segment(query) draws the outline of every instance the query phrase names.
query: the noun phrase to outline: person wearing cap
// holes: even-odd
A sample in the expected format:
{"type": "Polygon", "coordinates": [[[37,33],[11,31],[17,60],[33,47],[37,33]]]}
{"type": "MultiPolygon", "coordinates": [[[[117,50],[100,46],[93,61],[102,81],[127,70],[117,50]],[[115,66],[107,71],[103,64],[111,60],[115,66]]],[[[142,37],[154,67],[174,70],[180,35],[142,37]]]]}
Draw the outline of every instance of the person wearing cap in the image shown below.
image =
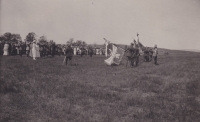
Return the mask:
{"type": "Polygon", "coordinates": [[[137,36],[136,36],[134,40],[133,38],[133,43],[136,45],[134,46],[139,45],[139,34],[137,32],[137,36]]]}
{"type": "Polygon", "coordinates": [[[135,46],[133,55],[135,60],[134,61],[134,65],[137,66],[139,62],[139,55],[140,57],[139,50],[139,45],[137,43],[135,46]]]}
{"type": "Polygon", "coordinates": [[[58,46],[57,47],[57,52],[59,56],[60,56],[62,52],[62,48],[58,46]]]}
{"type": "Polygon", "coordinates": [[[133,55],[134,47],[134,43],[131,43],[129,47],[124,51],[126,55],[127,59],[126,68],[129,63],[132,68],[133,64],[133,61],[132,63],[133,55]]]}
{"type": "Polygon", "coordinates": [[[40,56],[43,57],[44,55],[43,56],[44,50],[44,48],[42,44],[40,44],[39,47],[40,56]]]}
{"type": "Polygon", "coordinates": [[[88,50],[88,54],[89,54],[91,58],[93,54],[93,50],[92,46],[89,46],[88,50]]]}
{"type": "Polygon", "coordinates": [[[70,44],[67,44],[67,46],[65,50],[65,57],[66,55],[65,62],[67,66],[68,59],[70,63],[72,66],[72,64],[73,50],[70,44]]]}
{"type": "Polygon", "coordinates": [[[157,65],[157,58],[158,52],[157,45],[155,45],[153,51],[154,64],[157,65]]]}
{"type": "Polygon", "coordinates": [[[30,49],[30,45],[28,44],[26,44],[26,53],[27,57],[29,57],[30,49]]]}
{"type": "Polygon", "coordinates": [[[55,53],[55,47],[56,49],[55,42],[53,42],[50,46],[50,48],[51,56],[54,57],[55,53]]]}
{"type": "Polygon", "coordinates": [[[22,44],[20,42],[18,45],[19,54],[22,58],[22,44]]]}

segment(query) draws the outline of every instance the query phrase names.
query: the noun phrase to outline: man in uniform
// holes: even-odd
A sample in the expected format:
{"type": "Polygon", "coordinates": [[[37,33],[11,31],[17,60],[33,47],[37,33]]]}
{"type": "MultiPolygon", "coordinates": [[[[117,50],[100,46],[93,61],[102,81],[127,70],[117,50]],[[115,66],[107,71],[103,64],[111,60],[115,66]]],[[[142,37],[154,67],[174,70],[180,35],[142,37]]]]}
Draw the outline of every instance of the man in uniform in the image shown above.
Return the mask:
{"type": "Polygon", "coordinates": [[[20,42],[18,45],[19,53],[19,54],[22,58],[22,44],[20,42]]]}
{"type": "Polygon", "coordinates": [[[136,44],[139,45],[139,34],[137,32],[136,40],[136,44]]]}
{"type": "Polygon", "coordinates": [[[53,58],[55,54],[55,42],[54,42],[50,45],[50,49],[51,55],[53,58]]]}
{"type": "Polygon", "coordinates": [[[137,66],[139,62],[139,48],[138,44],[134,44],[133,51],[133,65],[137,66]]]}
{"type": "Polygon", "coordinates": [[[30,49],[30,44],[26,44],[26,53],[27,57],[29,57],[30,49]]]}
{"type": "Polygon", "coordinates": [[[67,66],[68,59],[69,61],[72,66],[72,60],[73,54],[73,50],[70,44],[68,44],[65,51],[65,56],[66,54],[65,61],[67,66]]]}
{"type": "Polygon", "coordinates": [[[48,45],[47,43],[44,49],[45,49],[45,56],[47,56],[47,58],[50,53],[49,43],[48,45]]]}
{"type": "Polygon", "coordinates": [[[126,68],[127,66],[130,62],[131,67],[133,67],[133,60],[132,62],[133,58],[133,54],[134,48],[133,49],[134,44],[132,42],[130,45],[125,51],[127,59],[126,68]]]}
{"type": "Polygon", "coordinates": [[[153,51],[154,64],[157,65],[157,58],[158,52],[157,45],[155,45],[153,51]]]}
{"type": "Polygon", "coordinates": [[[44,46],[42,45],[39,46],[40,56],[42,57],[46,56],[44,54],[44,46]]]}
{"type": "Polygon", "coordinates": [[[61,47],[57,46],[57,52],[59,56],[61,55],[62,51],[61,47]]]}
{"type": "Polygon", "coordinates": [[[88,50],[88,52],[90,56],[91,58],[93,54],[93,48],[90,46],[88,50]]]}

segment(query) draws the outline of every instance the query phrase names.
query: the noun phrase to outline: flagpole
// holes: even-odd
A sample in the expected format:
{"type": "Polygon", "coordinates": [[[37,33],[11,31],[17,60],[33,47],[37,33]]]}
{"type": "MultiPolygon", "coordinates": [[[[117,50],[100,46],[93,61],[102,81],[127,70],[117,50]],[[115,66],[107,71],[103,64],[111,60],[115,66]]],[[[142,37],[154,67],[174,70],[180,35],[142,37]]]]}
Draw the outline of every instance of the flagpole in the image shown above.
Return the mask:
{"type": "Polygon", "coordinates": [[[105,41],[106,48],[105,51],[105,55],[107,58],[108,54],[107,50],[108,44],[109,42],[104,38],[103,38],[105,41]]]}

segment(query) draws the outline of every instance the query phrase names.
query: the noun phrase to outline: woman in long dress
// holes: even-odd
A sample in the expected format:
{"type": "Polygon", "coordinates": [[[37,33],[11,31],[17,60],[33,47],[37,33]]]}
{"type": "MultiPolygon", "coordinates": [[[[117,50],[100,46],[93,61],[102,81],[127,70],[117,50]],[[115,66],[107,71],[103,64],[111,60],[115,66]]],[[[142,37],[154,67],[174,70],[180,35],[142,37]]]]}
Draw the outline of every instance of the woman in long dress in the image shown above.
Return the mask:
{"type": "Polygon", "coordinates": [[[6,56],[9,55],[9,49],[8,51],[9,47],[9,45],[10,44],[6,43],[4,45],[4,54],[2,54],[6,56]]]}
{"type": "Polygon", "coordinates": [[[32,46],[32,54],[33,60],[36,60],[36,40],[34,40],[32,46]]]}
{"type": "Polygon", "coordinates": [[[34,40],[32,46],[32,47],[31,51],[30,56],[32,52],[33,61],[34,60],[36,60],[36,57],[40,57],[39,48],[40,47],[36,44],[36,40],[34,40]]]}

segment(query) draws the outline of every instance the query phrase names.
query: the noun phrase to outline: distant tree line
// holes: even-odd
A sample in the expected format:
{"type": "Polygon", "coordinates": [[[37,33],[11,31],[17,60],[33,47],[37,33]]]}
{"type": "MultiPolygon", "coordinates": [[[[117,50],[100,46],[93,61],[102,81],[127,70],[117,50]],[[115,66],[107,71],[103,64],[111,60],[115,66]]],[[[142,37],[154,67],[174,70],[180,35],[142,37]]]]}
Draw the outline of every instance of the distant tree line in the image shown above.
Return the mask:
{"type": "Polygon", "coordinates": [[[86,42],[81,40],[74,41],[73,37],[72,39],[71,37],[68,42],[67,40],[67,44],[69,44],[73,46],[76,46],[82,48],[86,48],[88,46],[86,42]]]}
{"type": "MultiPolygon", "coordinates": [[[[28,33],[25,39],[24,40],[23,42],[22,39],[20,35],[21,34],[13,34],[9,32],[7,32],[2,35],[0,35],[0,42],[3,43],[7,43],[5,42],[14,44],[23,43],[21,42],[25,43],[29,43],[33,42],[37,35],[33,32],[28,33]]],[[[88,46],[86,42],[81,40],[74,41],[74,40],[75,39],[71,38],[65,43],[72,45],[72,46],[76,46],[82,48],[86,48],[88,46]]],[[[41,45],[43,45],[55,43],[53,40],[48,40],[46,36],[42,35],[44,36],[39,37],[38,42],[41,45]]],[[[62,44],[57,44],[60,45],[62,44]]]]}
{"type": "Polygon", "coordinates": [[[10,43],[17,43],[22,42],[22,38],[21,38],[20,34],[13,34],[9,32],[6,32],[6,33],[0,36],[0,41],[3,43],[7,42],[10,43]]]}

